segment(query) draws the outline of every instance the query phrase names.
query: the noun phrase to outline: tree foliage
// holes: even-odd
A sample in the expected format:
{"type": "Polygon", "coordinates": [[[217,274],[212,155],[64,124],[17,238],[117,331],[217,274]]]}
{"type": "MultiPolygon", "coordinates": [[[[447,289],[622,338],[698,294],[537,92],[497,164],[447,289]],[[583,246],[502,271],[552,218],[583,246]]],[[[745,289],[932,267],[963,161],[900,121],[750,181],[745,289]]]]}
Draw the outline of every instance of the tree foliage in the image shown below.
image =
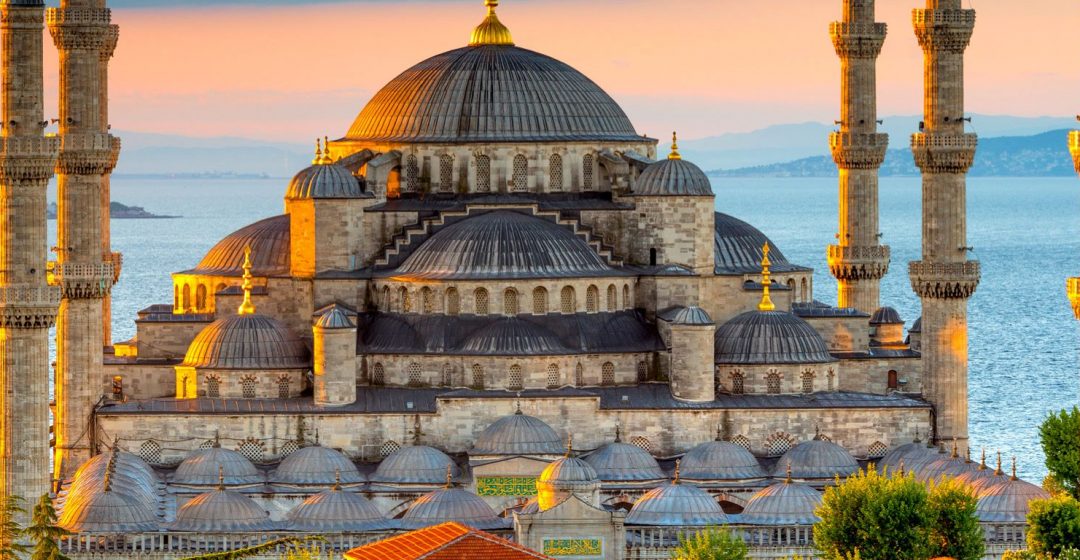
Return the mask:
{"type": "Polygon", "coordinates": [[[1031,502],[1028,517],[1029,526],[1027,536],[1029,549],[1034,553],[1053,558],[1061,558],[1067,550],[1080,548],[1080,502],[1068,495],[1062,494],[1046,500],[1038,500],[1031,502]]]}
{"type": "Polygon", "coordinates": [[[18,517],[26,512],[22,505],[22,498],[15,496],[0,497],[0,558],[18,558],[28,552],[29,548],[22,542],[25,532],[18,522],[18,517]]]}
{"type": "Polygon", "coordinates": [[[203,554],[186,558],[183,560],[241,560],[261,555],[283,547],[287,550],[282,556],[282,560],[314,560],[318,558],[318,554],[313,545],[317,542],[326,542],[326,538],[319,536],[309,536],[305,537],[289,537],[273,540],[257,545],[235,550],[203,554]]]}
{"type": "Polygon", "coordinates": [[[690,535],[681,535],[679,539],[679,545],[672,553],[673,560],[743,560],[747,558],[748,548],[745,542],[740,536],[725,528],[710,527],[690,535]]]}
{"type": "Polygon", "coordinates": [[[1063,410],[1056,414],[1052,414],[1040,425],[1040,437],[1046,460],[1046,465],[1056,484],[1061,486],[1075,498],[1080,499],[1080,407],[1075,407],[1071,411],[1063,410]]]}
{"type": "Polygon", "coordinates": [[[932,488],[929,494],[929,507],[933,521],[930,527],[931,557],[945,557],[960,560],[974,560],[983,558],[985,549],[984,534],[976,515],[977,499],[969,487],[953,479],[946,478],[932,488]]]}
{"type": "Polygon", "coordinates": [[[39,499],[32,512],[31,524],[24,530],[33,545],[33,549],[30,560],[71,560],[65,555],[59,550],[59,540],[71,533],[57,525],[57,515],[49,495],[45,494],[39,499]]]}

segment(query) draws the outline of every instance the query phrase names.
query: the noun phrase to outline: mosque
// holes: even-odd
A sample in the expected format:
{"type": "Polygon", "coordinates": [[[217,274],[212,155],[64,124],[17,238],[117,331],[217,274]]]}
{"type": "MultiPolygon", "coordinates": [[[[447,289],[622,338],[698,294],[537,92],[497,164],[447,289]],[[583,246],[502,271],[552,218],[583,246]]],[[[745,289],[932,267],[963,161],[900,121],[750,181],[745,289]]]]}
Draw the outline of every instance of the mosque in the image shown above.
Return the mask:
{"type": "Polygon", "coordinates": [[[2,294],[3,491],[30,497],[54,491],[62,525],[74,533],[61,544],[72,559],[177,558],[316,532],[339,551],[401,531],[452,521],[499,533],[555,558],[665,558],[681,532],[719,523],[739,528],[757,558],[813,557],[811,528],[822,488],[870,463],[917,473],[922,480],[958,474],[978,486],[989,559],[1023,545],[1027,500],[1043,495],[1038,487],[971,460],[967,437],[966,301],[979,281],[978,263],[966,260],[964,181],[977,141],[963,128],[963,52],[975,24],[957,0],[931,0],[913,19],[927,58],[927,117],[911,146],[925,177],[923,258],[908,268],[925,315],[911,326],[879,300],[879,281],[889,270],[889,248],[879,244],[877,176],[889,139],[876,129],[875,66],[887,29],[874,21],[874,0],[843,0],[844,18],[830,27],[843,75],[842,119],[829,142],[840,171],[839,234],[827,257],[840,288],[837,307],[815,300],[812,269],[792,262],[757,228],[729,214],[703,171],[666,144],[638,133],[619,105],[593,81],[563,62],[515,45],[492,0],[467,46],[438,54],[404,71],[376,94],[340,139],[317,143],[314,160],[283,188],[284,214],[241,227],[173,277],[172,300],[139,311],[135,339],[110,341],[109,289],[120,277],[121,257],[108,246],[108,179],[121,145],[108,131],[107,67],[119,33],[101,0],[67,0],[47,12],[41,0],[6,0],[2,5],[5,52],[3,154],[0,158],[2,294]],[[60,136],[42,134],[41,27],[46,23],[62,54],[60,136]],[[45,263],[45,185],[55,171],[60,187],[58,260],[45,263]],[[48,328],[57,327],[55,427],[50,470],[48,328]]]}

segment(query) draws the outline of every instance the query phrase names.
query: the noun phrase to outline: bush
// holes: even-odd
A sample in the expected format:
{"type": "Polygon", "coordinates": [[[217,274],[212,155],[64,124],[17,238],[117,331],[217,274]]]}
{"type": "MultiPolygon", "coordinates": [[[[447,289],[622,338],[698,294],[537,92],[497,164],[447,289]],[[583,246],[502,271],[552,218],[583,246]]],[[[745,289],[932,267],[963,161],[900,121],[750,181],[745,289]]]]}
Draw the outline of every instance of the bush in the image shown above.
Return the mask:
{"type": "Polygon", "coordinates": [[[1075,498],[1080,499],[1080,407],[1074,407],[1071,411],[1063,410],[1057,414],[1051,414],[1040,427],[1040,437],[1046,460],[1046,465],[1052,476],[1056,485],[1060,485],[1075,498]]]}
{"type": "Polygon", "coordinates": [[[931,557],[946,557],[958,560],[977,560],[983,558],[985,549],[984,534],[975,513],[977,500],[969,487],[953,479],[944,479],[931,489],[929,496],[929,506],[933,520],[930,529],[931,557]]]}
{"type": "Polygon", "coordinates": [[[679,539],[679,545],[672,553],[671,557],[675,560],[746,560],[749,548],[740,536],[725,528],[710,527],[691,535],[681,535],[679,539]]]}
{"type": "Polygon", "coordinates": [[[1027,536],[1029,550],[1035,553],[1054,558],[1064,558],[1066,554],[1072,554],[1068,550],[1080,547],[1080,502],[1068,495],[1060,495],[1047,500],[1038,500],[1031,502],[1028,517],[1029,526],[1027,536]]]}

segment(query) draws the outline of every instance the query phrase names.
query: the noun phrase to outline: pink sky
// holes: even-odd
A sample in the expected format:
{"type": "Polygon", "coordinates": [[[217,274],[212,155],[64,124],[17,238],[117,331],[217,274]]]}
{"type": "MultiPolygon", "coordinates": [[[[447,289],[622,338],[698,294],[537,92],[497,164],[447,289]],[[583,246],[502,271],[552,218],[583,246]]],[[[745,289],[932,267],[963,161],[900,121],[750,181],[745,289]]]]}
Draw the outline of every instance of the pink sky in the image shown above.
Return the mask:
{"type": "MultiPolygon", "coordinates": [[[[265,7],[253,6],[114,10],[114,20],[121,25],[121,42],[111,67],[112,123],[115,129],[201,136],[228,135],[303,142],[320,135],[341,136],[374,91],[404,69],[433,54],[464,45],[484,13],[481,0],[446,2],[366,2],[265,7]]],[[[659,137],[676,128],[687,138],[755,129],[778,123],[833,120],[838,114],[839,64],[827,35],[827,24],[839,15],[839,0],[577,0],[503,0],[498,13],[514,34],[517,44],[562,59],[594,79],[624,107],[640,132],[659,137]]],[[[1075,30],[1080,28],[1080,4],[1075,0],[977,0],[978,24],[967,58],[967,100],[970,113],[1067,116],[1080,112],[1080,58],[1075,56],[1075,30]]],[[[921,113],[922,55],[910,27],[910,11],[918,1],[878,0],[878,20],[888,22],[891,31],[878,65],[881,115],[921,113]]],[[[55,98],[56,56],[50,45],[45,53],[49,99],[55,98]]]]}

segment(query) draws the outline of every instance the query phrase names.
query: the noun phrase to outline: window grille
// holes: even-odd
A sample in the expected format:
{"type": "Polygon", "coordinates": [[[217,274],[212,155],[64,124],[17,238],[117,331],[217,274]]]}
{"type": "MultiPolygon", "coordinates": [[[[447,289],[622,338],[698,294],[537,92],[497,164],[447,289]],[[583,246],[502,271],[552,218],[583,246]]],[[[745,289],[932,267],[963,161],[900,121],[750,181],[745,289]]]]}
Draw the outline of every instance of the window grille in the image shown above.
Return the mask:
{"type": "Polygon", "coordinates": [[[290,440],[283,444],[280,452],[281,458],[287,457],[301,448],[301,443],[295,440],[290,440]]]}
{"type": "Polygon", "coordinates": [[[489,313],[488,296],[487,290],[483,288],[479,288],[474,291],[475,307],[475,311],[477,315],[486,315],[489,313]]]}
{"type": "Polygon", "coordinates": [[[790,437],[785,434],[777,433],[770,437],[766,443],[767,451],[770,456],[781,456],[793,447],[794,443],[790,437]]]}
{"type": "Polygon", "coordinates": [[[574,288],[570,286],[567,286],[561,289],[561,312],[567,314],[576,313],[576,297],[574,288]]]}
{"type": "Polygon", "coordinates": [[[513,364],[509,369],[508,389],[512,391],[518,391],[523,389],[523,377],[521,365],[513,364]]]}
{"type": "Polygon", "coordinates": [[[646,361],[639,361],[637,365],[637,382],[644,382],[648,380],[648,366],[646,361]]]}
{"type": "Polygon", "coordinates": [[[418,386],[422,384],[421,368],[418,363],[413,362],[409,364],[407,369],[408,377],[408,384],[411,386],[418,386]]]}
{"type": "Polygon", "coordinates": [[[749,452],[751,448],[751,443],[748,437],[741,435],[739,435],[732,438],[731,443],[738,445],[744,448],[749,452]]]}
{"type": "Polygon", "coordinates": [[[207,291],[205,285],[200,285],[196,289],[196,306],[197,310],[201,311],[205,310],[206,302],[206,297],[207,291]]]}
{"type": "Polygon", "coordinates": [[[248,438],[240,443],[237,449],[238,452],[249,460],[255,463],[259,463],[263,462],[263,458],[264,450],[262,441],[252,438],[248,438]]]}
{"type": "Polygon", "coordinates": [[[383,364],[379,363],[376,363],[373,368],[372,379],[371,383],[375,386],[381,386],[385,384],[385,370],[383,364]]]}
{"type": "Polygon", "coordinates": [[[512,185],[511,190],[514,192],[526,192],[528,189],[528,164],[527,159],[523,154],[519,154],[514,157],[513,166],[512,185]]]}
{"type": "Polygon", "coordinates": [[[623,285],[623,306],[625,309],[629,309],[633,306],[630,298],[630,290],[628,285],[623,285]]]}
{"type": "Polygon", "coordinates": [[[199,445],[198,449],[200,449],[200,450],[213,448],[215,445],[215,441],[213,440],[206,440],[199,445]]]}
{"type": "Polygon", "coordinates": [[[384,286],[382,289],[382,307],[384,312],[389,312],[391,308],[391,292],[389,286],[384,286]]]}
{"type": "Polygon", "coordinates": [[[802,385],[802,392],[806,394],[813,393],[814,387],[814,372],[808,370],[803,372],[801,377],[802,385]]]}
{"type": "Polygon", "coordinates": [[[883,443],[879,441],[874,441],[868,448],[868,457],[874,459],[882,458],[887,454],[889,450],[887,446],[883,443]]]}
{"type": "Polygon", "coordinates": [[[290,378],[286,375],[282,375],[277,379],[278,397],[281,399],[286,399],[290,397],[290,378]]]}
{"type": "Polygon", "coordinates": [[[252,399],[256,398],[256,378],[249,376],[241,379],[242,397],[246,399],[252,399]]]}
{"type": "Polygon", "coordinates": [[[583,189],[587,191],[593,190],[594,186],[594,156],[591,154],[586,154],[583,158],[582,162],[583,166],[583,189]]]}
{"type": "Polygon", "coordinates": [[[629,443],[640,448],[651,454],[652,452],[652,445],[650,441],[646,438],[642,436],[634,436],[629,443]]]}
{"type": "Polygon", "coordinates": [[[555,153],[550,156],[549,161],[549,190],[553,192],[561,192],[563,189],[563,164],[562,155],[555,153]]]}
{"type": "Polygon", "coordinates": [[[387,440],[381,445],[380,450],[380,456],[384,459],[388,456],[397,451],[401,448],[400,444],[392,440],[387,440]]]}
{"type": "Polygon", "coordinates": [[[139,457],[149,464],[154,465],[161,465],[161,445],[152,439],[141,443],[138,453],[139,457]]]}
{"type": "Polygon", "coordinates": [[[454,157],[448,154],[445,154],[440,157],[440,191],[446,193],[453,192],[453,171],[454,157]]]}
{"type": "Polygon", "coordinates": [[[399,290],[399,296],[401,307],[402,313],[410,313],[412,310],[410,295],[406,287],[401,287],[399,290]]]}
{"type": "Polygon", "coordinates": [[[186,313],[191,311],[191,290],[190,285],[185,284],[183,288],[183,301],[182,312],[186,313]]]}
{"type": "Polygon", "coordinates": [[[476,159],[476,188],[477,192],[491,192],[491,161],[489,156],[485,155],[479,155],[476,159]]]}
{"type": "Polygon", "coordinates": [[[602,366],[602,384],[610,386],[615,384],[615,369],[613,363],[609,362],[605,362],[602,366]]]}
{"type": "Polygon", "coordinates": [[[220,379],[215,375],[211,375],[206,377],[206,394],[208,398],[220,398],[220,379]]]}
{"type": "Polygon", "coordinates": [[[425,314],[430,314],[434,312],[434,298],[433,291],[427,287],[421,288],[421,296],[422,312],[425,314]]]}
{"type": "Polygon", "coordinates": [[[505,315],[517,315],[519,312],[519,300],[517,291],[513,288],[509,288],[504,291],[504,299],[503,306],[505,315]]]}
{"type": "Polygon", "coordinates": [[[815,438],[821,441],[832,442],[832,439],[828,436],[819,432],[820,433],[816,434],[815,438]]]}
{"type": "Polygon", "coordinates": [[[561,385],[560,372],[560,367],[556,364],[552,363],[547,366],[547,387],[550,389],[557,388],[561,385]]]}
{"type": "Polygon", "coordinates": [[[581,387],[585,385],[584,378],[584,369],[581,363],[577,363],[575,369],[575,376],[574,383],[576,387],[581,387]]]}
{"type": "Polygon", "coordinates": [[[479,364],[473,364],[471,368],[472,378],[472,387],[478,389],[483,389],[485,385],[484,367],[479,364]]]}
{"type": "Polygon", "coordinates": [[[460,298],[458,292],[455,288],[448,288],[446,292],[446,313],[449,315],[458,315],[460,312],[460,298]]]}
{"type": "Polygon", "coordinates": [[[768,374],[766,378],[767,384],[767,393],[773,395],[780,394],[781,390],[781,379],[778,373],[773,372],[768,374]]]}
{"type": "Polygon", "coordinates": [[[447,387],[452,386],[453,382],[453,367],[449,364],[444,364],[442,369],[441,382],[442,386],[447,387]]]}
{"type": "Polygon", "coordinates": [[[539,287],[533,290],[533,313],[538,315],[547,314],[548,310],[548,294],[546,289],[542,287],[539,287]]]}
{"type": "Polygon", "coordinates": [[[740,395],[745,393],[744,375],[740,372],[731,372],[731,392],[736,395],[740,395]]]}
{"type": "Polygon", "coordinates": [[[412,155],[408,155],[406,162],[406,192],[417,192],[419,188],[420,168],[416,156],[412,155]]]}
{"type": "Polygon", "coordinates": [[[829,369],[827,375],[828,391],[832,392],[834,389],[835,372],[831,369],[829,369]]]}
{"type": "Polygon", "coordinates": [[[589,313],[597,313],[599,310],[599,296],[598,287],[590,285],[587,289],[586,300],[586,311],[589,313]]]}

